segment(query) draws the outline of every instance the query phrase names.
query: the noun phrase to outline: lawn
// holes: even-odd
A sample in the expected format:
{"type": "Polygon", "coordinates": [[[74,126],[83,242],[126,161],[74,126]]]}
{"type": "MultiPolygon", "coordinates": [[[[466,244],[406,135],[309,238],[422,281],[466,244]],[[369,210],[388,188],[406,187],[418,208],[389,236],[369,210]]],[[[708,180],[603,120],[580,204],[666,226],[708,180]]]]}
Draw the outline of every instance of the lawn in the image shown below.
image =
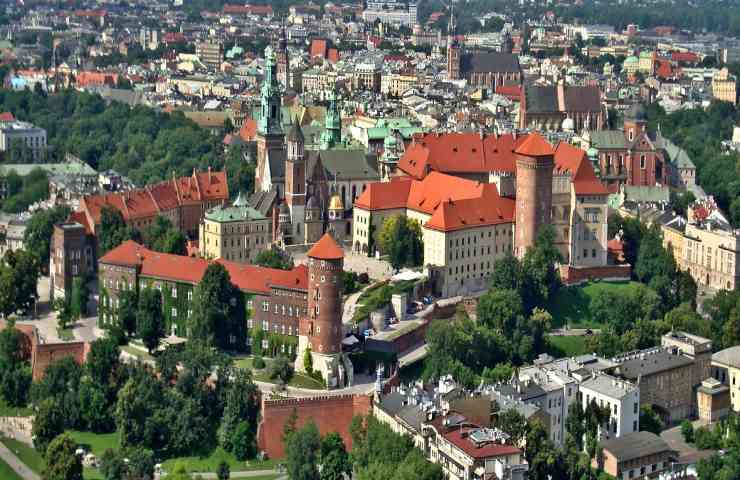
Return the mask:
{"type": "Polygon", "coordinates": [[[40,475],[45,467],[45,463],[42,457],[35,449],[28,445],[17,440],[0,437],[0,441],[10,450],[29,468],[40,475]]]}
{"type": "Polygon", "coordinates": [[[1,459],[0,460],[0,477],[4,480],[23,480],[10,466],[1,459]]]}
{"type": "Polygon", "coordinates": [[[607,291],[624,292],[635,289],[640,284],[636,282],[591,282],[586,284],[572,287],[563,287],[548,304],[547,309],[553,317],[553,328],[558,328],[567,324],[570,328],[601,328],[601,325],[593,321],[589,307],[591,299],[602,294],[607,291]]]}
{"type": "Polygon", "coordinates": [[[585,348],[586,336],[548,336],[549,346],[548,353],[556,358],[577,356],[586,353],[585,348]]]}
{"type": "MultiPolygon", "coordinates": [[[[239,357],[234,360],[234,365],[239,368],[252,370],[254,380],[256,381],[268,383],[277,383],[277,381],[269,378],[267,374],[267,368],[259,370],[255,370],[253,367],[253,357],[249,356],[250,357],[239,357]]],[[[326,388],[321,382],[305,374],[299,372],[295,372],[292,379],[288,382],[288,386],[299,388],[324,390],[326,388]]],[[[263,357],[266,367],[271,362],[271,358],[263,357]]]]}
{"type": "Polygon", "coordinates": [[[136,357],[143,361],[155,361],[154,357],[148,353],[137,348],[133,347],[129,345],[126,345],[119,347],[121,350],[126,352],[136,357]]]}
{"type": "MultiPolygon", "coordinates": [[[[181,466],[188,472],[215,472],[222,460],[228,463],[232,472],[254,470],[269,470],[275,467],[276,462],[272,460],[259,461],[255,460],[244,462],[238,460],[231,454],[218,447],[212,451],[210,455],[206,457],[182,457],[170,459],[162,463],[164,469],[170,473],[181,466]]],[[[265,478],[275,478],[272,475],[265,478]]]]}
{"type": "Polygon", "coordinates": [[[22,417],[29,416],[33,413],[31,409],[26,407],[17,407],[19,408],[9,406],[5,403],[4,399],[0,398],[0,417],[22,417]]]}
{"type": "Polygon", "coordinates": [[[61,341],[74,341],[75,339],[72,328],[67,328],[63,329],[57,328],[57,335],[61,341]]]}
{"type": "Polygon", "coordinates": [[[100,458],[107,449],[117,450],[120,446],[120,440],[117,432],[106,434],[96,434],[91,432],[73,431],[66,432],[79,444],[81,448],[84,448],[100,458]]]}

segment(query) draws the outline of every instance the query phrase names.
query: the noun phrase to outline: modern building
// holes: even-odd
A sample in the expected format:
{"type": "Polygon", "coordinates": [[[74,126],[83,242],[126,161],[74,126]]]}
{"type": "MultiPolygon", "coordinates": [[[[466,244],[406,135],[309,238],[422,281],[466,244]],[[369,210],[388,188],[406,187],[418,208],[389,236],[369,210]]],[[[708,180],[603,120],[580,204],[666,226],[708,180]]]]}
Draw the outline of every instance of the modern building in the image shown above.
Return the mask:
{"type": "Polygon", "coordinates": [[[617,438],[604,441],[599,444],[601,454],[592,460],[592,467],[603,469],[606,473],[619,480],[657,478],[664,471],[669,470],[678,458],[678,452],[674,451],[661,437],[650,432],[644,431],[631,433],[617,438]]]}
{"type": "Polygon", "coordinates": [[[258,211],[248,206],[246,200],[240,193],[233,205],[229,207],[218,206],[206,211],[199,232],[199,247],[201,256],[208,259],[223,259],[240,263],[254,263],[257,256],[260,252],[271,248],[272,242],[272,219],[263,215],[258,211]]]}
{"type": "Polygon", "coordinates": [[[213,69],[218,69],[223,61],[223,44],[219,41],[198,41],[195,46],[195,53],[199,60],[206,66],[213,69]]]}
{"type": "Polygon", "coordinates": [[[392,0],[373,0],[367,2],[367,6],[362,13],[362,20],[366,23],[371,24],[378,20],[384,24],[401,25],[411,27],[417,23],[417,6],[414,0],[408,2],[392,0]]]}
{"type": "Polygon", "coordinates": [[[728,68],[724,67],[718,72],[713,75],[711,85],[713,98],[720,101],[724,101],[732,103],[733,105],[737,103],[737,80],[734,75],[730,74],[728,68]]]}
{"type": "Polygon", "coordinates": [[[41,157],[45,151],[47,146],[47,134],[45,129],[37,127],[30,123],[16,120],[11,116],[6,120],[0,120],[0,152],[10,152],[17,144],[30,150],[33,158],[37,159],[41,157]]]}

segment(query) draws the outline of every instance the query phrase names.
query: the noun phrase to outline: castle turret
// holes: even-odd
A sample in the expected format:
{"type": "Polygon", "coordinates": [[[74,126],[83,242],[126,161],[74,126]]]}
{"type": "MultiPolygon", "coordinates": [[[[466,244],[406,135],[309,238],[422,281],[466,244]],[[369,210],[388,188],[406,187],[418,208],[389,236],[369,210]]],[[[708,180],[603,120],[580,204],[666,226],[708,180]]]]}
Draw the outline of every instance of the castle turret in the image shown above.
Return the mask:
{"type": "Polygon", "coordinates": [[[347,358],[342,355],[342,341],[343,337],[342,322],[343,264],[344,252],[330,234],[326,234],[307,252],[309,273],[308,292],[308,315],[300,319],[298,356],[296,360],[296,367],[300,370],[305,370],[304,359],[306,350],[310,350],[312,370],[320,372],[329,387],[341,387],[351,382],[351,364],[347,358]]]}
{"type": "Polygon", "coordinates": [[[529,247],[533,246],[541,227],[550,223],[552,200],[552,183],[554,160],[554,151],[551,145],[540,135],[535,133],[528,136],[515,151],[516,163],[516,212],[515,235],[515,255],[522,258],[529,247]]]}

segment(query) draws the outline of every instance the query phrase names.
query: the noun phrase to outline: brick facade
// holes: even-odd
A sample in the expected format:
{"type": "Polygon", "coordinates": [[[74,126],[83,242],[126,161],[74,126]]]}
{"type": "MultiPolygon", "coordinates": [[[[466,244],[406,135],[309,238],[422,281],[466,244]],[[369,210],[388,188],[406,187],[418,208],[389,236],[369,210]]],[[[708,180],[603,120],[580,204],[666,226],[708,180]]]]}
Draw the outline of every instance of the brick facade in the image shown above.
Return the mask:
{"type": "Polygon", "coordinates": [[[516,160],[516,173],[517,177],[516,204],[515,254],[519,257],[523,257],[527,249],[534,245],[540,227],[551,222],[552,197],[553,155],[531,156],[517,153],[516,160]]]}
{"type": "Polygon", "coordinates": [[[352,395],[348,394],[295,399],[269,400],[263,397],[261,408],[261,419],[258,426],[257,439],[260,450],[265,451],[270,459],[282,458],[285,454],[282,439],[283,428],[294,410],[297,415],[296,427],[300,428],[310,421],[315,422],[322,436],[333,431],[340,434],[348,450],[352,449],[352,441],[348,429],[354,416],[359,415],[365,416],[370,414],[372,406],[372,400],[371,396],[359,394],[352,395]]]}
{"type": "Polygon", "coordinates": [[[630,277],[631,266],[627,265],[611,265],[595,267],[577,267],[570,265],[560,265],[560,276],[563,283],[569,286],[588,282],[594,280],[628,281],[630,277]]]}

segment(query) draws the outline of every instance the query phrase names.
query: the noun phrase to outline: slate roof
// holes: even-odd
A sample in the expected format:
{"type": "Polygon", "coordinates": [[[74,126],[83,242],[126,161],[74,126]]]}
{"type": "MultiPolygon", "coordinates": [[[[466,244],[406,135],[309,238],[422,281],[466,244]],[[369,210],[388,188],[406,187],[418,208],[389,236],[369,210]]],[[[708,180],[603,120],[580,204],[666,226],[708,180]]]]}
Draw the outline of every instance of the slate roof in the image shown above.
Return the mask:
{"type": "Polygon", "coordinates": [[[734,346],[715,353],[712,356],[712,362],[716,362],[726,366],[730,366],[736,368],[740,368],[740,346],[734,346]]]}
{"type": "Polygon", "coordinates": [[[276,190],[272,190],[265,192],[254,192],[249,198],[247,202],[248,206],[255,209],[263,215],[268,216],[271,212],[272,208],[275,204],[277,200],[278,194],[276,190]]]}
{"type": "Polygon", "coordinates": [[[623,435],[618,438],[608,440],[601,442],[601,447],[613,455],[621,462],[649,456],[668,451],[672,451],[669,445],[660,437],[651,432],[643,431],[623,435]]]}
{"type": "Polygon", "coordinates": [[[513,54],[498,52],[484,52],[480,53],[471,53],[463,54],[461,60],[461,71],[464,73],[485,73],[489,72],[502,73],[514,73],[520,71],[518,56],[513,54]]]}
{"type": "Polygon", "coordinates": [[[377,165],[377,158],[373,156],[369,156],[362,150],[354,150],[332,149],[312,153],[320,157],[322,164],[329,174],[332,179],[338,174],[340,179],[375,180],[379,180],[379,175],[377,165]]]}
{"type": "Polygon", "coordinates": [[[686,356],[674,354],[669,351],[661,350],[661,351],[646,353],[636,353],[637,357],[629,360],[621,361],[619,368],[620,375],[627,379],[634,380],[641,376],[646,376],[678,368],[687,367],[693,365],[693,361],[686,356]]]}
{"type": "MultiPolygon", "coordinates": [[[[565,111],[588,112],[599,113],[601,110],[601,95],[598,87],[583,86],[564,86],[564,92],[565,96],[564,101],[565,111]]],[[[558,86],[539,86],[531,85],[524,88],[526,107],[527,113],[549,113],[560,112],[558,97],[558,86]]]]}
{"type": "Polygon", "coordinates": [[[253,208],[246,206],[232,206],[230,207],[216,207],[207,211],[204,215],[206,219],[220,223],[253,220],[263,220],[267,217],[253,208]]]}

